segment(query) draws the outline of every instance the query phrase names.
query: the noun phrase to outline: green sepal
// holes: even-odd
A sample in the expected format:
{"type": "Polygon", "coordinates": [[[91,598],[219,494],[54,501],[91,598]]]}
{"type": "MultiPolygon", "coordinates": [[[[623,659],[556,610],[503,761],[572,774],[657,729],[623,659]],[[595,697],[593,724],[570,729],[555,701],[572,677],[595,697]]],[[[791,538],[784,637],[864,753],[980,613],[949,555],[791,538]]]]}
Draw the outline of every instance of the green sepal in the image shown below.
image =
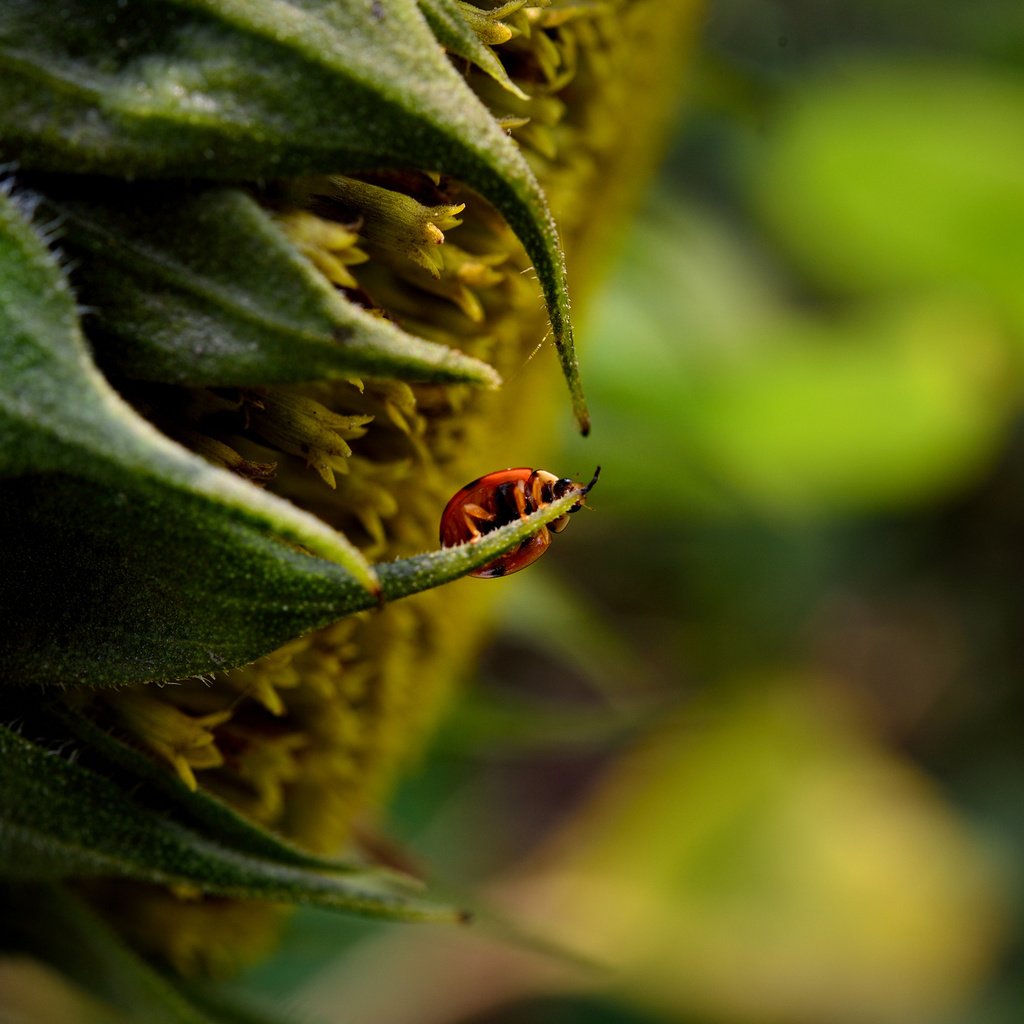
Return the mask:
{"type": "Polygon", "coordinates": [[[114,487],[54,474],[0,481],[0,529],[7,540],[0,548],[0,612],[6,625],[1,644],[5,684],[107,685],[173,679],[247,663],[300,634],[378,600],[338,565],[309,555],[255,529],[197,497],[165,491],[145,480],[131,480],[114,487]]]}
{"type": "Polygon", "coordinates": [[[168,185],[93,185],[47,192],[45,208],[56,214],[62,243],[76,263],[74,281],[80,301],[91,311],[87,322],[100,359],[127,377],[167,383],[218,386],[257,386],[362,376],[497,386],[501,380],[491,367],[458,351],[411,336],[388,321],[365,312],[328,283],[295,248],[272,219],[248,194],[234,188],[187,189],[168,185]]]}
{"type": "Polygon", "coordinates": [[[428,169],[450,174],[476,189],[502,212],[532,258],[547,304],[554,337],[582,433],[590,427],[574,352],[564,263],[556,230],[543,193],[522,155],[450,64],[414,0],[292,0],[150,0],[128,3],[112,0],[69,0],[57,9],[43,0],[0,5],[0,68],[5,94],[0,109],[0,155],[26,168],[129,177],[180,176],[253,181],[293,174],[395,167],[428,169]]]}
{"type": "Polygon", "coordinates": [[[464,18],[456,0],[416,0],[436,37],[450,53],[472,63],[520,99],[527,100],[529,96],[512,81],[501,62],[491,48],[484,44],[464,18]]]}
{"type": "Polygon", "coordinates": [[[235,625],[253,634],[260,620],[280,642],[298,633],[309,620],[307,579],[330,580],[330,598],[353,591],[377,599],[378,585],[370,566],[355,548],[318,519],[224,471],[215,468],[165,438],[122,401],[91,363],[79,330],[74,302],[56,263],[9,196],[0,194],[0,528],[6,541],[0,548],[0,607],[8,624],[2,648],[5,683],[107,681],[166,678],[167,651],[188,652],[183,662],[211,667],[225,660],[218,643],[233,649],[235,625]]]}
{"type": "Polygon", "coordinates": [[[160,885],[183,887],[213,896],[319,906],[372,917],[399,920],[459,921],[462,912],[427,899],[411,879],[403,883],[394,872],[367,868],[332,872],[283,863],[228,847],[145,803],[145,791],[121,787],[109,778],[39,746],[6,727],[0,725],[0,762],[5,766],[0,782],[0,867],[6,877],[23,883],[77,878],[120,878],[160,885]]]}
{"type": "MultiPolygon", "coordinates": [[[[273,533],[337,563],[361,588],[376,591],[376,580],[361,553],[317,518],[216,468],[167,439],[133,411],[107,384],[90,359],[80,331],[75,303],[57,262],[9,195],[0,196],[0,478],[18,478],[53,502],[63,486],[90,486],[103,492],[107,501],[129,508],[138,501],[159,519],[165,508],[190,506],[194,517],[190,533],[209,523],[222,530],[255,539],[273,533]]],[[[177,537],[181,557],[188,557],[188,534],[177,537]]],[[[68,503],[61,513],[65,518],[78,507],[68,503]]],[[[119,559],[129,556],[128,550],[116,553],[119,559]]]]}
{"type": "Polygon", "coordinates": [[[184,499],[157,505],[138,487],[130,504],[121,495],[72,479],[41,477],[0,483],[0,531],[15,540],[0,547],[0,611],[6,624],[3,642],[4,683],[61,683],[94,686],[172,679],[245,664],[279,647],[287,639],[355,612],[449,582],[509,551],[547,523],[564,514],[581,499],[574,491],[522,520],[488,534],[479,541],[375,566],[381,594],[372,596],[337,565],[306,555],[228,521],[208,516],[184,499]]]}

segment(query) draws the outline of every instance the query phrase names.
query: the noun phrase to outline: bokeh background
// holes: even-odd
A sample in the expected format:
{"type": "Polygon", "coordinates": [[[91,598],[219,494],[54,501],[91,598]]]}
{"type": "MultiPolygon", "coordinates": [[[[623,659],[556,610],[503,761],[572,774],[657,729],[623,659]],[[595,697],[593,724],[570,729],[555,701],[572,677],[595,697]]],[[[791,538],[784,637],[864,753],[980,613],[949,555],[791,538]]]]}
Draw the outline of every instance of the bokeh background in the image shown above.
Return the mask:
{"type": "Polygon", "coordinates": [[[457,584],[502,587],[499,631],[434,742],[375,828],[393,859],[416,861],[432,882],[480,910],[471,930],[363,924],[309,911],[295,916],[280,954],[240,983],[253,996],[271,994],[296,1019],[368,1024],[732,1024],[1017,1024],[1024,1014],[1021,865],[1024,858],[1024,430],[1024,6],[1017,0],[712,0],[668,158],[588,313],[582,362],[596,427],[584,443],[565,419],[546,468],[582,479],[604,466],[590,503],[537,567],[504,581],[457,584]]]}

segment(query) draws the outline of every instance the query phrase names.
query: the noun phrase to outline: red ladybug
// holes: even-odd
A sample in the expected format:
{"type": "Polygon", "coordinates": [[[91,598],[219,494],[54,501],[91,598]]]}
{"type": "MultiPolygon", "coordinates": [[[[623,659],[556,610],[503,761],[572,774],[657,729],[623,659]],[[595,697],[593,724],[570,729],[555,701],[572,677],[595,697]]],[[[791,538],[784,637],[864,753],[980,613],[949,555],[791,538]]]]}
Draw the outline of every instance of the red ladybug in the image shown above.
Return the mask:
{"type": "Polygon", "coordinates": [[[597,481],[600,471],[598,466],[591,481],[586,486],[543,470],[521,467],[491,472],[465,485],[449,501],[442,515],[440,526],[440,540],[443,546],[448,547],[479,539],[483,535],[524,517],[575,489],[580,490],[580,501],[569,512],[543,527],[504,555],[472,571],[468,575],[483,578],[501,577],[519,571],[537,560],[548,549],[552,533],[559,533],[568,525],[569,515],[582,507],[585,497],[597,481]]]}

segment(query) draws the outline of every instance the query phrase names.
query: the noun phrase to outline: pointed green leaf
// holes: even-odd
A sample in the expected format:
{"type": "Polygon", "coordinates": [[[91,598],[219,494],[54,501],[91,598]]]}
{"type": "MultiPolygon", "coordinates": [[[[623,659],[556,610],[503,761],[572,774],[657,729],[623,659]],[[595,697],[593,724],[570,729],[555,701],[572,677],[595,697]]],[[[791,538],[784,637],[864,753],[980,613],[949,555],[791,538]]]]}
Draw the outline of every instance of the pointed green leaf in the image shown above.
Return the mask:
{"type": "Polygon", "coordinates": [[[56,11],[44,0],[0,5],[0,69],[6,92],[0,108],[1,153],[25,167],[126,176],[194,176],[251,180],[294,173],[397,166],[424,168],[451,174],[478,190],[502,212],[532,258],[548,305],[554,335],[581,429],[587,432],[588,420],[574,352],[563,258],[545,197],[521,154],[450,64],[414,0],[292,0],[149,0],[145,4],[100,0],[69,0],[56,11]]]}
{"type": "Polygon", "coordinates": [[[0,551],[0,607],[18,627],[5,634],[5,681],[108,681],[162,678],[171,666],[214,665],[235,657],[251,661],[253,644],[264,651],[311,626],[309,603],[327,588],[333,609],[340,594],[376,592],[376,579],[358,551],[320,521],[188,453],[158,433],[117,396],[90,362],[78,329],[73,300],[53,259],[8,197],[0,194],[0,520],[6,540],[0,551]],[[281,538],[303,545],[334,561],[311,558],[281,538]]]}
{"type": "Polygon", "coordinates": [[[377,601],[341,567],[284,545],[202,499],[131,481],[113,486],[49,473],[0,482],[0,608],[5,627],[0,643],[3,684],[54,682],[92,686],[171,679],[247,663],[303,632],[341,617],[353,607],[372,607],[377,601]]]}
{"type": "Polygon", "coordinates": [[[272,531],[339,563],[367,589],[376,589],[372,572],[358,551],[319,520],[225,472],[216,469],[165,438],[121,400],[91,363],[81,336],[74,300],[54,259],[9,196],[0,194],[0,469],[0,478],[39,473],[74,474],[120,494],[124,502],[136,491],[155,501],[192,501],[210,517],[221,517],[238,528],[272,531]]]}
{"type": "MultiPolygon", "coordinates": [[[[6,626],[0,645],[5,683],[72,683],[95,686],[176,678],[246,664],[294,636],[357,611],[375,608],[379,601],[336,565],[292,550],[225,517],[213,517],[197,499],[168,501],[137,487],[131,495],[71,478],[45,476],[0,482],[0,533],[10,540],[0,547],[0,617],[6,626]]],[[[580,501],[575,491],[526,518],[485,536],[480,541],[376,566],[383,600],[393,600],[452,581],[509,550],[580,501]]]]}
{"type": "Polygon", "coordinates": [[[145,805],[138,794],[122,789],[110,779],[41,748],[8,728],[0,725],[0,762],[5,765],[0,781],[0,866],[7,877],[25,882],[78,878],[118,877],[162,885],[187,885],[207,894],[233,898],[315,905],[368,916],[401,920],[459,921],[461,912],[428,900],[410,884],[401,884],[394,873],[368,869],[331,872],[283,864],[224,846],[145,805]]]}
{"type": "Polygon", "coordinates": [[[436,37],[450,53],[475,65],[520,99],[528,99],[527,95],[510,79],[503,65],[490,47],[484,44],[465,19],[456,0],[416,0],[436,37]]]}
{"type": "MultiPolygon", "coordinates": [[[[5,941],[20,952],[29,954],[54,967],[65,977],[110,1008],[112,1021],[158,1024],[214,1024],[216,1018],[200,1012],[166,979],[128,948],[104,920],[77,897],[53,885],[21,885],[0,888],[0,912],[5,924],[5,941]]],[[[91,1015],[83,1019],[93,1024],[95,1019],[91,1015]]],[[[65,1024],[81,1024],[77,1020],[65,1024]]]]}
{"type": "Polygon", "coordinates": [[[238,189],[216,188],[197,192],[168,186],[121,186],[47,196],[46,207],[58,216],[61,239],[77,262],[74,280],[80,299],[90,310],[101,358],[129,377],[172,383],[223,386],[264,385],[367,375],[436,382],[460,382],[496,386],[500,379],[488,365],[445,346],[418,339],[351,303],[316,272],[253,199],[238,189]]]}

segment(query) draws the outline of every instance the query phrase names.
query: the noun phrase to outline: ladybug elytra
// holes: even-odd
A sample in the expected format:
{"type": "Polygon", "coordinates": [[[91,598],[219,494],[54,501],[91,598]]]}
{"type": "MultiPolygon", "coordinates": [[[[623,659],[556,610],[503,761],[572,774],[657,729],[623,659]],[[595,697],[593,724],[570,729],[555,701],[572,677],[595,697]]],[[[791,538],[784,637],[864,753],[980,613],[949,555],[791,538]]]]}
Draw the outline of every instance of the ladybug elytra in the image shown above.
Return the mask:
{"type": "Polygon", "coordinates": [[[465,485],[449,501],[442,515],[440,526],[440,540],[443,546],[448,547],[479,539],[483,535],[523,518],[575,489],[580,492],[580,500],[569,511],[528,537],[512,550],[467,574],[480,578],[496,578],[516,572],[535,562],[548,549],[552,533],[559,533],[568,525],[569,515],[582,507],[586,495],[597,481],[600,471],[599,465],[592,479],[585,486],[567,478],[559,478],[547,471],[526,467],[512,468],[489,473],[465,485]]]}

